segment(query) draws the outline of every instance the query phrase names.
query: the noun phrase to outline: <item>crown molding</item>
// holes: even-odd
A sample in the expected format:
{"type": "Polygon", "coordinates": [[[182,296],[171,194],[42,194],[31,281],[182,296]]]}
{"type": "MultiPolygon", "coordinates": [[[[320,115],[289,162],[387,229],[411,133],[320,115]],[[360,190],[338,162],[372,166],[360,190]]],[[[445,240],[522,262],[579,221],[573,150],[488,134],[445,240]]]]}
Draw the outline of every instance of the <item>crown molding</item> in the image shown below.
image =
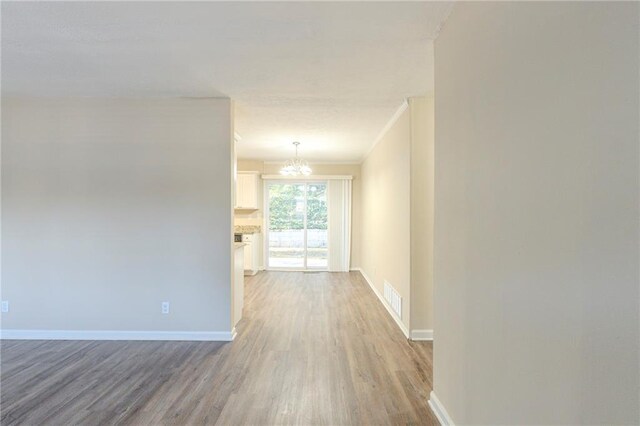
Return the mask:
{"type": "Polygon", "coordinates": [[[378,135],[374,142],[363,157],[362,156],[361,162],[364,162],[374,149],[377,145],[391,128],[395,124],[402,114],[409,106],[407,99],[405,99],[392,116],[385,126],[378,135]]]}

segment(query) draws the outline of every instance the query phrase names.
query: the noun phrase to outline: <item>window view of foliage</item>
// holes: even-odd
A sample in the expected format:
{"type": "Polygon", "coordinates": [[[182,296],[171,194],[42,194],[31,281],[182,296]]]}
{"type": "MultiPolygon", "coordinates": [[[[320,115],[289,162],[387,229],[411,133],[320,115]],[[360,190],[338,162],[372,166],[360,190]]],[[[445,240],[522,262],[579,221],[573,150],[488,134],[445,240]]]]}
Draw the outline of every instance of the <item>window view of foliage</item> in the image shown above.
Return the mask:
{"type": "MultiPolygon", "coordinates": [[[[304,229],[304,185],[296,184],[275,184],[269,186],[269,228],[271,231],[294,230],[300,230],[304,229]]],[[[308,211],[307,220],[307,228],[312,229],[327,230],[327,222],[326,184],[308,184],[307,207],[308,211]]]]}
{"type": "Polygon", "coordinates": [[[326,230],[328,221],[327,213],[326,190],[326,184],[308,184],[307,207],[307,228],[310,229],[326,230]]]}

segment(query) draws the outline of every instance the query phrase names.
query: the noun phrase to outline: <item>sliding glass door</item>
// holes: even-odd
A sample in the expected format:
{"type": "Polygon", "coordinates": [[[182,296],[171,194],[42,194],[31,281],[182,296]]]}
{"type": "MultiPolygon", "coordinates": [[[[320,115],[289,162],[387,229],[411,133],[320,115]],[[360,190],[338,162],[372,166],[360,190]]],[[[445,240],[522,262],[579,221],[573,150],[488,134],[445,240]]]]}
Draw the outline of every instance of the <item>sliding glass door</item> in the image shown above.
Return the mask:
{"type": "Polygon", "coordinates": [[[319,269],[327,269],[328,263],[328,226],[327,203],[327,182],[317,182],[267,181],[266,185],[267,227],[267,264],[269,269],[289,269],[296,270],[319,269]]]}
{"type": "Polygon", "coordinates": [[[305,185],[297,183],[269,183],[267,185],[268,216],[267,218],[268,240],[267,264],[269,268],[286,268],[305,269],[305,185]]]}

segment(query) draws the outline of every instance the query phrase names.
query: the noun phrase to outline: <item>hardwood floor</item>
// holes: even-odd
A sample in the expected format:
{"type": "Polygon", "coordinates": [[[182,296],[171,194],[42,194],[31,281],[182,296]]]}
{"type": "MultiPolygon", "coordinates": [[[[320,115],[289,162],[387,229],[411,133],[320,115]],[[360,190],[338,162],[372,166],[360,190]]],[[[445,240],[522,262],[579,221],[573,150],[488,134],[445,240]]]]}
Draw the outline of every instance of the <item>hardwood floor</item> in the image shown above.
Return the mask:
{"type": "Polygon", "coordinates": [[[1,341],[1,423],[38,425],[53,424],[192,424],[249,425],[438,424],[426,403],[432,386],[432,346],[430,342],[408,342],[359,273],[315,273],[267,272],[247,279],[244,317],[238,325],[238,335],[233,343],[202,342],[64,341],[1,341]]]}

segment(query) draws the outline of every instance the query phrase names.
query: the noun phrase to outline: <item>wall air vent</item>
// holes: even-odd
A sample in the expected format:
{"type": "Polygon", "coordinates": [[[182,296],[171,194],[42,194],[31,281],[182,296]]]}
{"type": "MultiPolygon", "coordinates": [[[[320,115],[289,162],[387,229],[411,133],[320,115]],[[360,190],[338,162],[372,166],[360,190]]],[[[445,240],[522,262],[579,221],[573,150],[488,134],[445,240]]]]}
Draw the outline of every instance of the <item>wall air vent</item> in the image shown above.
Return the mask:
{"type": "Polygon", "coordinates": [[[385,300],[391,308],[393,312],[395,312],[399,318],[402,318],[402,299],[398,292],[393,288],[390,283],[385,280],[384,283],[384,298],[385,300]]]}

